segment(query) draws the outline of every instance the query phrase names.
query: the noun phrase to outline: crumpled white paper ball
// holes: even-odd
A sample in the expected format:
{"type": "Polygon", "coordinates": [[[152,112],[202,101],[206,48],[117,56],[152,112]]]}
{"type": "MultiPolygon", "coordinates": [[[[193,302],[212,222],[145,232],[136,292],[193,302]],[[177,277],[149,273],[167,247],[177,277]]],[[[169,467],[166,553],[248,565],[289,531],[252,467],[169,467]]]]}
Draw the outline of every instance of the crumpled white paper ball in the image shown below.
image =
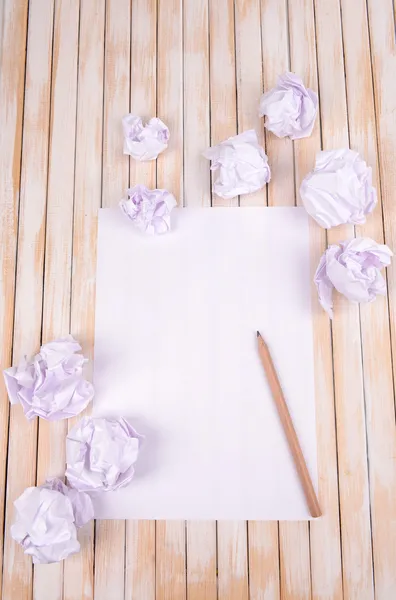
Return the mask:
{"type": "Polygon", "coordinates": [[[122,120],[124,135],[124,154],[130,155],[135,159],[141,161],[146,161],[156,159],[159,154],[167,148],[170,135],[168,127],[158,118],[151,118],[144,126],[141,118],[132,114],[128,114],[122,120]]]}
{"type": "Polygon", "coordinates": [[[68,433],[66,444],[66,460],[67,464],[66,475],[69,484],[80,491],[99,492],[117,490],[129,484],[134,474],[134,465],[137,459],[142,438],[124,418],[117,419],[85,417],[68,433]]]}
{"type": "Polygon", "coordinates": [[[239,195],[255,192],[261,188],[270,181],[270,170],[267,157],[263,149],[258,143],[256,132],[252,129],[238,135],[231,137],[217,145],[209,148],[202,155],[212,161],[211,170],[217,172],[217,177],[213,185],[213,190],[215,194],[225,199],[229,199],[239,195]]]}
{"type": "Polygon", "coordinates": [[[336,150],[319,152],[317,156],[314,170],[305,177],[301,184],[300,195],[307,212],[323,227],[327,229],[344,223],[363,224],[366,220],[365,215],[372,212],[377,202],[376,190],[372,185],[372,171],[358,153],[349,149],[336,150]]]}
{"type": "Polygon", "coordinates": [[[125,216],[129,218],[137,229],[145,233],[152,234],[160,234],[167,233],[171,227],[171,211],[177,204],[176,200],[171,193],[163,189],[157,189],[151,190],[143,185],[138,185],[127,190],[127,197],[121,200],[120,207],[125,216]]]}
{"type": "Polygon", "coordinates": [[[94,514],[92,502],[88,494],[82,493],[67,487],[61,480],[54,478],[39,487],[28,487],[14,503],[17,515],[16,521],[11,528],[11,535],[13,539],[23,546],[25,554],[31,555],[34,563],[48,564],[60,561],[80,551],[80,545],[77,539],[76,527],[81,527],[93,518],[94,514]]]}
{"type": "Polygon", "coordinates": [[[358,238],[342,242],[338,245],[331,245],[322,256],[317,269],[314,280],[318,291],[319,299],[321,305],[331,318],[333,317],[333,305],[332,296],[334,288],[353,302],[371,302],[379,295],[386,295],[386,284],[380,270],[390,264],[393,253],[386,245],[379,244],[369,238],[358,238]]]}
{"type": "Polygon", "coordinates": [[[259,113],[261,117],[266,115],[265,127],[279,137],[284,137],[288,136],[293,140],[308,137],[312,132],[318,110],[318,97],[317,93],[310,89],[305,88],[304,84],[300,78],[291,72],[287,72],[279,77],[276,87],[267,92],[261,97],[259,113]]]}
{"type": "Polygon", "coordinates": [[[40,351],[31,361],[27,361],[25,357],[18,366],[9,368],[4,371],[4,378],[11,404],[21,403],[26,418],[30,420],[37,416],[50,421],[69,418],[78,414],[86,407],[92,398],[94,393],[92,384],[83,378],[83,365],[88,361],[78,352],[82,348],[72,336],[68,335],[41,346],[40,351]]]}

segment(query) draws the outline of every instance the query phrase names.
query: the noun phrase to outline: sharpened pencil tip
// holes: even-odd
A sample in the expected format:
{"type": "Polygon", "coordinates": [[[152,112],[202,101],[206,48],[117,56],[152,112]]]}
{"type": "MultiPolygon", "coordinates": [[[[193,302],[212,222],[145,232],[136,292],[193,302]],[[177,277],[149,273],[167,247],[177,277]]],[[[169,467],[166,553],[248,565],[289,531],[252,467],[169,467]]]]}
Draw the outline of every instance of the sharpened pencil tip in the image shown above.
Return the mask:
{"type": "Polygon", "coordinates": [[[256,332],[257,336],[257,337],[261,337],[261,335],[259,331],[256,332]]]}

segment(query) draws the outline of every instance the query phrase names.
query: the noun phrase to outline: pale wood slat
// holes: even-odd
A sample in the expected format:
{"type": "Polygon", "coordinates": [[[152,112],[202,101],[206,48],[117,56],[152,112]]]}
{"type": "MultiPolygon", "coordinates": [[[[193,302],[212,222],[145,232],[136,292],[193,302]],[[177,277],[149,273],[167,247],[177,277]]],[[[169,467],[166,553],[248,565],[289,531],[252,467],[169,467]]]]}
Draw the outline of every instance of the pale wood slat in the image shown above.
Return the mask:
{"type": "MultiPolygon", "coordinates": [[[[128,185],[129,171],[128,157],[123,155],[123,140],[121,122],[122,117],[128,112],[130,87],[130,0],[107,0],[106,7],[105,38],[104,120],[103,125],[103,166],[102,207],[116,206],[128,185]]],[[[94,584],[95,600],[124,600],[125,582],[125,520],[98,520],[95,524],[95,579],[94,584]]]]}
{"type": "MultiPolygon", "coordinates": [[[[181,0],[158,0],[157,77],[157,103],[158,115],[169,127],[171,134],[168,150],[160,155],[157,161],[157,187],[166,189],[175,195],[179,205],[183,206],[183,59],[182,34],[183,12],[181,0]]],[[[186,598],[186,584],[185,521],[158,521],[156,527],[156,599],[161,600],[182,600],[186,598]]]]}
{"type": "MultiPolygon", "coordinates": [[[[232,0],[209,0],[210,65],[210,106],[211,128],[211,145],[214,145],[237,133],[236,74],[234,4],[232,0]]],[[[219,521],[217,526],[218,534],[218,600],[244,600],[248,598],[247,555],[247,524],[243,522],[219,521]]],[[[238,198],[224,200],[214,195],[212,200],[213,206],[238,206],[238,198]]]]}
{"type": "MultiPolygon", "coordinates": [[[[211,146],[216,145],[229,137],[237,134],[236,82],[234,26],[234,8],[232,0],[209,0],[209,32],[210,46],[209,50],[210,62],[210,108],[211,146]]],[[[238,198],[226,201],[213,194],[212,202],[214,206],[238,206],[238,198]]],[[[208,160],[208,168],[210,163],[208,160]]]]}
{"type": "MultiPolygon", "coordinates": [[[[280,522],[279,527],[279,539],[281,590],[282,598],[300,598],[309,599],[311,591],[309,549],[309,533],[307,523],[280,522]],[[299,559],[296,561],[295,546],[299,547],[299,559]]],[[[262,32],[264,89],[268,92],[277,82],[278,76],[290,69],[287,2],[283,0],[262,0],[262,32]]],[[[268,156],[272,174],[272,179],[268,186],[268,203],[272,206],[295,206],[294,162],[293,143],[289,138],[279,138],[267,130],[266,136],[268,156]]]]}
{"type": "Polygon", "coordinates": [[[184,0],[183,23],[183,37],[184,45],[183,50],[184,94],[184,180],[185,202],[186,206],[210,206],[211,200],[209,162],[202,156],[202,152],[210,146],[209,67],[209,43],[208,0],[184,0]]]}
{"type": "MultiPolygon", "coordinates": [[[[288,34],[287,21],[287,7],[286,0],[261,0],[262,36],[263,68],[263,81],[264,91],[270,90],[277,82],[278,76],[289,70],[288,34]]],[[[282,205],[294,205],[294,185],[293,170],[289,169],[293,162],[293,150],[292,141],[288,138],[279,138],[266,130],[266,146],[271,172],[271,181],[268,187],[268,202],[270,206],[274,205],[274,197],[278,196],[278,200],[283,196],[282,205]]]]}
{"type": "MultiPolygon", "coordinates": [[[[373,77],[378,138],[378,153],[381,185],[385,235],[385,241],[395,253],[396,247],[396,208],[394,200],[394,194],[396,187],[396,137],[394,79],[394,74],[396,67],[396,55],[395,34],[393,16],[393,0],[381,0],[374,2],[367,0],[371,46],[371,58],[373,70],[373,77]]],[[[395,261],[393,261],[387,272],[393,367],[394,376],[396,371],[396,272],[395,261]]]]}
{"type": "MultiPolygon", "coordinates": [[[[312,308],[314,320],[315,389],[316,393],[316,416],[319,492],[319,500],[323,514],[321,518],[310,523],[310,553],[312,592],[313,598],[339,600],[343,597],[342,586],[340,535],[339,526],[338,482],[334,404],[331,336],[329,320],[318,303],[316,288],[312,283],[312,308]]],[[[313,0],[289,0],[289,27],[291,70],[302,78],[306,86],[318,91],[315,31],[313,0]]],[[[316,154],[320,149],[320,115],[319,113],[311,137],[294,141],[295,161],[295,176],[297,203],[301,204],[299,189],[302,179],[314,166],[316,154]]],[[[326,232],[312,220],[310,224],[311,256],[311,270],[313,274],[326,247],[326,232]]]]}
{"type": "MultiPolygon", "coordinates": [[[[349,109],[351,144],[363,153],[372,166],[380,202],[372,216],[363,227],[359,227],[359,234],[369,236],[379,242],[383,241],[385,227],[386,242],[392,244],[392,232],[388,239],[388,232],[394,228],[394,213],[392,197],[395,189],[388,186],[395,180],[395,168],[393,163],[389,172],[385,167],[385,162],[396,156],[394,112],[396,108],[393,79],[389,79],[389,75],[396,66],[396,54],[391,2],[379,2],[375,10],[382,14],[374,15],[370,1],[368,5],[370,22],[371,49],[370,53],[366,3],[355,0],[356,22],[351,19],[350,7],[343,6],[343,26],[350,31],[355,28],[364,31],[365,47],[360,47],[361,37],[354,52],[350,49],[351,57],[346,57],[346,65],[353,59],[353,75],[347,67],[348,101],[356,102],[358,90],[349,88],[356,85],[358,74],[363,72],[364,79],[359,81],[363,91],[363,106],[359,102],[355,121],[349,109]],[[360,124],[363,117],[368,121],[367,135],[362,137],[360,124]],[[375,126],[380,137],[376,146],[375,126]],[[379,160],[380,180],[377,165],[377,151],[379,160]],[[377,111],[377,123],[375,123],[375,107],[377,111]],[[375,106],[372,86],[374,82],[375,106]],[[384,128],[384,117],[388,126],[384,128]],[[389,17],[389,29],[386,21],[389,17]],[[371,71],[371,57],[373,62],[371,71]]],[[[389,321],[389,307],[386,298],[378,298],[375,303],[361,307],[362,332],[369,463],[375,594],[378,599],[396,596],[396,574],[393,566],[396,560],[396,506],[394,501],[396,480],[395,462],[396,450],[396,434],[394,416],[394,393],[392,377],[392,355],[389,343],[389,328],[394,333],[394,323],[389,321]]],[[[393,273],[389,273],[389,303],[393,308],[394,296],[393,273]]]]}
{"type": "MultiPolygon", "coordinates": [[[[132,5],[131,26],[131,60],[130,83],[130,108],[127,104],[124,108],[125,115],[130,110],[133,114],[141,116],[145,120],[157,115],[157,0],[135,0],[132,5]]],[[[156,583],[155,562],[156,527],[155,522],[128,520],[126,524],[126,547],[125,598],[129,600],[154,600],[156,583]]],[[[151,188],[156,188],[156,161],[140,162],[130,158],[130,187],[139,183],[151,188]]]]}
{"type": "MultiPolygon", "coordinates": [[[[362,600],[373,598],[372,560],[368,480],[366,452],[366,441],[359,308],[336,294],[332,327],[337,430],[343,571],[344,597],[362,600]]],[[[327,149],[348,147],[349,143],[342,38],[339,4],[328,0],[315,0],[320,95],[323,146],[327,149]]],[[[354,236],[353,226],[345,225],[328,231],[328,242],[332,244],[354,236]]]]}
{"type": "MultiPolygon", "coordinates": [[[[3,335],[9,348],[2,348],[3,365],[9,363],[8,351],[11,346],[16,234],[19,190],[20,185],[20,204],[18,238],[18,253],[15,304],[15,320],[12,363],[17,364],[24,354],[32,355],[39,349],[41,334],[45,217],[47,181],[52,31],[52,3],[31,0],[29,14],[23,127],[22,170],[20,175],[22,111],[26,38],[27,3],[6,3],[4,7],[4,51],[2,57],[2,79],[0,105],[4,116],[1,121],[3,133],[1,157],[1,197],[2,241],[1,245],[4,294],[2,301],[3,335]]],[[[20,405],[11,409],[9,444],[4,557],[3,592],[4,598],[32,598],[32,561],[12,539],[9,530],[14,518],[13,502],[28,486],[35,485],[37,421],[27,422],[20,405]]],[[[9,402],[4,392],[4,402],[9,402]]]]}
{"type": "Polygon", "coordinates": [[[279,548],[278,539],[278,522],[249,521],[248,526],[249,562],[249,598],[252,600],[278,600],[280,596],[279,548]]]}
{"type": "MultiPolygon", "coordinates": [[[[261,8],[259,0],[235,0],[235,40],[236,62],[237,110],[238,133],[254,128],[260,144],[265,145],[264,124],[258,113],[259,99],[263,92],[261,22],[261,8]]],[[[249,596],[251,600],[262,598],[271,599],[280,598],[279,568],[278,526],[276,522],[248,522],[248,531],[249,596]]],[[[241,195],[240,200],[240,206],[263,205],[267,204],[268,185],[253,194],[241,195]]]]}
{"type": "MultiPolygon", "coordinates": [[[[210,174],[208,161],[202,156],[202,152],[210,146],[209,83],[209,51],[208,6],[207,0],[185,0],[183,8],[184,102],[184,197],[186,206],[211,206],[210,174]]],[[[215,600],[217,596],[216,565],[216,523],[212,521],[188,521],[186,527],[187,583],[187,600],[215,600]]]]}
{"type": "MultiPolygon", "coordinates": [[[[105,0],[84,0],[80,5],[76,138],[72,270],[71,315],[71,333],[82,345],[84,355],[89,359],[87,378],[92,379],[92,363],[93,355],[96,252],[97,215],[101,200],[103,105],[105,0]]],[[[86,600],[94,598],[93,560],[94,523],[90,523],[78,532],[81,545],[81,552],[65,561],[64,574],[64,600],[79,598],[86,600]]],[[[80,419],[81,415],[69,421],[69,429],[80,419]]],[[[90,406],[86,412],[90,412],[90,406]]]]}
{"type": "MultiPolygon", "coordinates": [[[[263,92],[261,27],[261,13],[260,0],[235,0],[235,41],[236,63],[237,109],[237,116],[238,134],[251,129],[256,131],[259,144],[265,147],[264,132],[264,124],[258,113],[259,101],[260,97],[263,92]]],[[[253,194],[245,194],[240,197],[240,206],[264,205],[267,200],[267,185],[253,194]]]]}
{"type": "MultiPolygon", "coordinates": [[[[55,9],[55,23],[54,27],[50,140],[45,256],[42,343],[68,335],[70,324],[70,290],[74,170],[77,61],[78,4],[67,6],[58,2],[55,9]],[[72,51],[60,53],[61,46],[66,37],[68,46],[73,41],[72,51]],[[64,79],[69,78],[70,85],[65,90],[64,79]]],[[[39,419],[38,426],[37,471],[37,485],[42,484],[47,477],[55,476],[63,478],[65,467],[65,438],[67,431],[67,421],[47,422],[39,419]]],[[[64,563],[48,565],[35,565],[34,570],[34,598],[54,600],[63,598],[63,579],[64,563]]],[[[40,35],[41,22],[39,13],[36,27],[40,35]]]]}

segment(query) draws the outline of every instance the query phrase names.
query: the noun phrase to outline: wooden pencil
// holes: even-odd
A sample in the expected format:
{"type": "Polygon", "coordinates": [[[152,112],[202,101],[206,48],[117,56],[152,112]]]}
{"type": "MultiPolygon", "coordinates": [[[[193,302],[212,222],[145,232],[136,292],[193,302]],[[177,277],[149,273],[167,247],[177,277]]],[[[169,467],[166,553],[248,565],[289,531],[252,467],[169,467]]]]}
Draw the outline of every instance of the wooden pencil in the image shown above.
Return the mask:
{"type": "Polygon", "coordinates": [[[258,348],[259,354],[278,412],[295,464],[306,499],[310,513],[312,517],[318,517],[322,515],[320,507],[298,439],[283,393],[272,359],[268,347],[260,333],[257,330],[258,348]]]}

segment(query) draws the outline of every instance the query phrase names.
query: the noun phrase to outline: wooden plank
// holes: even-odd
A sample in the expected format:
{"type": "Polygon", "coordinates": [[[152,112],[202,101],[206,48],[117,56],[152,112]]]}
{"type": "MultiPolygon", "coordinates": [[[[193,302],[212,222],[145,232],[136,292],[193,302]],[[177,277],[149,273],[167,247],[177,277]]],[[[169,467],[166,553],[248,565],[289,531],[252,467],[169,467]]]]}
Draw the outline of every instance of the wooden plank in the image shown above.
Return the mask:
{"type": "MultiPolygon", "coordinates": [[[[336,295],[332,327],[337,430],[343,571],[344,596],[348,598],[370,599],[374,597],[372,570],[372,559],[365,423],[359,307],[336,295]]],[[[341,25],[339,5],[329,0],[315,0],[321,116],[323,145],[328,148],[348,147],[349,143],[341,25]]],[[[354,227],[346,225],[328,231],[328,242],[332,244],[354,236],[354,227]]]]}
{"type": "Polygon", "coordinates": [[[219,600],[247,600],[249,596],[248,583],[247,537],[247,523],[243,521],[218,521],[218,596],[219,600]]]}
{"type": "MultiPolygon", "coordinates": [[[[307,523],[297,523],[285,522],[279,524],[279,541],[281,586],[282,598],[310,598],[310,586],[309,533],[307,523]],[[295,547],[299,547],[298,561],[296,560],[295,547]]],[[[277,82],[278,76],[290,69],[288,30],[288,9],[286,0],[262,0],[262,32],[264,89],[268,92],[277,82]]],[[[293,142],[288,138],[279,138],[270,132],[266,132],[267,150],[272,174],[272,178],[268,188],[268,202],[270,206],[295,205],[294,159],[293,142]]]]}
{"type": "MultiPolygon", "coordinates": [[[[396,560],[396,506],[393,499],[396,495],[396,473],[393,460],[396,455],[396,431],[394,417],[394,398],[388,305],[387,298],[380,298],[374,303],[360,307],[363,349],[363,365],[365,392],[370,483],[371,516],[375,591],[377,599],[396,596],[396,574],[393,566],[396,560]],[[382,399],[378,410],[378,398],[382,399]]],[[[351,147],[359,151],[373,168],[374,183],[377,187],[379,204],[364,226],[358,227],[358,234],[369,237],[381,243],[384,239],[381,187],[378,168],[375,111],[366,3],[362,0],[355,0],[350,4],[342,2],[342,21],[344,33],[348,111],[351,147]],[[347,35],[353,35],[355,40],[347,39],[347,35]],[[360,36],[354,35],[359,30],[360,36]],[[360,126],[364,121],[365,127],[360,126]]],[[[396,102],[392,99],[394,110],[396,102]]],[[[386,14],[386,7],[381,8],[386,14]]]]}
{"type": "MultiPolygon", "coordinates": [[[[132,9],[131,52],[130,99],[130,109],[133,114],[139,115],[146,120],[157,115],[157,59],[156,55],[157,41],[156,29],[157,25],[157,0],[135,0],[132,9]]],[[[133,600],[154,600],[155,596],[156,575],[155,570],[155,557],[156,531],[155,522],[141,521],[126,521],[126,551],[125,598],[133,600]]],[[[141,162],[130,159],[130,185],[143,184],[150,188],[156,188],[156,161],[141,162]]],[[[124,108],[126,114],[129,108],[124,108]]]]}
{"type": "Polygon", "coordinates": [[[208,18],[208,0],[185,0],[183,19],[184,32],[183,36],[184,44],[183,52],[184,57],[184,186],[186,205],[205,206],[210,206],[211,201],[210,186],[210,173],[207,160],[202,156],[202,152],[210,145],[209,86],[209,41],[208,18]]]}
{"type": "MultiPolygon", "coordinates": [[[[133,4],[132,17],[130,96],[130,109],[132,113],[140,116],[145,120],[155,116],[163,117],[157,111],[157,0],[135,0],[133,4]]],[[[130,182],[131,186],[141,183],[154,189],[156,185],[156,161],[139,162],[130,158],[130,182]]]]}
{"type": "MultiPolygon", "coordinates": [[[[27,9],[27,2],[7,2],[4,6],[4,49],[1,68],[3,84],[0,88],[0,116],[3,132],[1,158],[1,226],[2,236],[1,253],[2,275],[1,279],[2,365],[9,365],[13,318],[16,238],[18,234],[18,254],[15,305],[15,320],[12,363],[17,364],[24,354],[34,354],[40,346],[42,307],[42,281],[44,250],[45,213],[47,182],[48,133],[49,121],[52,29],[52,5],[38,1],[30,3],[24,114],[22,118],[24,91],[27,9]],[[20,198],[19,229],[18,224],[19,188],[20,198]],[[23,138],[21,170],[21,142],[23,138]]],[[[5,598],[32,598],[32,561],[11,538],[9,528],[14,519],[13,502],[28,485],[35,485],[37,420],[28,423],[20,406],[14,406],[10,420],[4,557],[3,594],[5,598]]],[[[8,400],[2,383],[2,422],[5,428],[8,421],[8,400]]],[[[7,438],[7,427],[3,439],[7,438]]]]}
{"type": "MultiPolygon", "coordinates": [[[[70,6],[57,3],[55,14],[53,71],[52,78],[51,122],[47,209],[42,343],[68,335],[70,324],[70,293],[74,172],[75,132],[77,65],[78,6],[76,2],[70,6]],[[70,83],[66,90],[64,83],[66,76],[70,83]],[[67,52],[63,52],[65,42],[67,38],[67,52]],[[70,42],[75,41],[70,52],[70,42]]],[[[63,478],[65,467],[65,438],[67,431],[67,421],[49,422],[39,419],[38,428],[37,473],[37,483],[41,484],[49,475],[63,478]]],[[[61,599],[63,595],[63,578],[64,564],[62,562],[50,565],[36,565],[34,569],[34,599],[61,599]]],[[[40,32],[40,13],[36,26],[40,32]]]]}
{"type": "MultiPolygon", "coordinates": [[[[105,0],[85,0],[80,7],[77,113],[73,235],[71,315],[71,333],[81,343],[84,355],[90,359],[87,375],[91,379],[92,369],[94,330],[94,317],[96,253],[97,214],[101,201],[103,102],[105,0]]],[[[93,548],[94,528],[92,522],[80,531],[81,552],[65,561],[64,588],[64,600],[77,598],[86,599],[93,598],[93,548]]],[[[69,427],[77,420],[69,421],[69,427]]]]}
{"type": "MultiPolygon", "coordinates": [[[[158,0],[158,56],[157,60],[158,74],[157,88],[158,92],[157,103],[158,115],[169,127],[171,134],[168,150],[159,156],[157,163],[157,187],[166,189],[173,193],[179,204],[183,206],[183,127],[182,24],[182,0],[158,0]]],[[[186,598],[186,584],[185,525],[184,521],[158,521],[156,532],[156,599],[161,600],[173,599],[177,600],[186,598]]]]}
{"type": "MultiPolygon", "coordinates": [[[[210,61],[210,107],[211,145],[215,145],[237,134],[236,82],[234,23],[234,9],[232,0],[209,0],[209,31],[210,47],[209,51],[210,61]]],[[[226,200],[214,195],[212,201],[214,206],[238,206],[238,198],[226,200]]]]}
{"type": "MultiPolygon", "coordinates": [[[[103,127],[103,167],[102,207],[115,206],[124,193],[129,180],[129,160],[122,152],[122,137],[121,118],[128,112],[130,88],[130,25],[131,21],[129,0],[107,0],[106,9],[105,40],[104,122],[103,127]]],[[[95,579],[94,583],[95,600],[106,600],[110,598],[117,600],[124,600],[125,577],[124,573],[125,563],[125,521],[107,520],[96,521],[95,538],[95,579]]]]}
{"type": "Polygon", "coordinates": [[[126,547],[125,600],[154,600],[156,597],[156,572],[155,568],[156,548],[155,542],[156,536],[156,525],[155,521],[133,521],[131,520],[126,522],[127,526],[126,535],[126,547]]]}
{"type": "MultiPolygon", "coordinates": [[[[396,183],[396,168],[395,164],[396,150],[396,124],[394,119],[395,107],[394,82],[392,76],[396,67],[396,60],[395,37],[393,15],[393,0],[381,0],[374,2],[367,0],[371,49],[371,54],[378,139],[378,153],[380,176],[380,184],[382,199],[383,221],[385,232],[385,241],[394,252],[396,247],[396,208],[393,200],[396,183]]],[[[387,270],[389,308],[393,364],[393,372],[396,373],[396,334],[395,330],[396,316],[396,268],[394,260],[387,270]]]]}
{"type": "MultiPolygon", "coordinates": [[[[376,3],[367,0],[369,20],[369,26],[371,46],[371,54],[378,137],[378,152],[385,235],[385,241],[394,252],[396,247],[396,208],[393,200],[396,181],[396,168],[394,160],[396,153],[396,140],[395,136],[396,126],[394,119],[395,107],[394,84],[392,74],[396,66],[396,55],[392,0],[380,0],[376,3]]],[[[395,260],[387,270],[388,289],[393,365],[393,372],[396,373],[396,333],[395,329],[396,317],[396,273],[395,260]]]]}
{"type": "MultiPolygon", "coordinates": [[[[260,145],[265,146],[263,119],[258,115],[259,100],[263,92],[262,63],[261,18],[260,0],[235,0],[235,40],[236,62],[237,110],[238,134],[250,129],[255,129],[260,145]]],[[[264,205],[267,200],[267,185],[264,188],[252,194],[246,194],[240,197],[240,206],[264,205]]]]}
{"type": "MultiPolygon", "coordinates": [[[[232,0],[210,0],[209,5],[210,68],[210,106],[211,128],[211,145],[214,145],[237,133],[236,71],[235,42],[234,33],[235,29],[234,8],[232,0]]],[[[247,556],[247,526],[245,522],[218,521],[218,600],[244,600],[248,597],[247,556]]],[[[238,198],[225,200],[213,195],[213,206],[238,206],[238,198]]]]}
{"type": "Polygon", "coordinates": [[[187,596],[188,600],[215,600],[217,597],[217,577],[216,536],[217,534],[215,521],[188,521],[186,534],[187,538],[186,548],[187,564],[187,596]]]}
{"type": "MultiPolygon", "coordinates": [[[[312,303],[314,318],[315,387],[316,395],[316,416],[318,447],[319,500],[323,513],[323,517],[310,523],[310,550],[312,593],[313,598],[341,600],[342,594],[341,551],[339,525],[338,484],[332,358],[331,333],[329,319],[318,304],[316,288],[312,285],[312,303]]],[[[289,19],[291,70],[301,76],[306,86],[317,91],[318,87],[314,14],[312,0],[289,0],[289,19]]],[[[319,114],[311,137],[294,141],[295,161],[295,176],[297,203],[301,203],[298,191],[302,180],[313,167],[316,154],[321,145],[320,134],[320,116],[319,114]]],[[[326,232],[312,220],[310,225],[312,274],[314,273],[321,256],[326,247],[326,232]]]]}
{"type": "MultiPolygon", "coordinates": [[[[259,99],[263,91],[262,63],[261,18],[260,0],[236,0],[235,5],[235,39],[236,61],[237,113],[238,133],[254,128],[260,143],[265,146],[264,123],[258,114],[259,99]]],[[[279,598],[280,593],[279,566],[278,524],[274,522],[248,522],[248,531],[249,596],[251,600],[262,598],[271,599],[279,598]]],[[[267,197],[268,185],[256,193],[240,196],[240,206],[262,205],[267,204],[267,197]]]]}
{"type": "MultiPolygon", "coordinates": [[[[264,91],[268,91],[276,85],[278,76],[289,70],[288,34],[287,21],[287,5],[286,0],[261,0],[263,71],[263,79],[264,91]]],[[[293,162],[293,148],[292,141],[288,138],[279,138],[270,132],[266,132],[266,146],[271,172],[271,181],[268,187],[268,202],[271,207],[274,203],[274,197],[283,198],[282,205],[294,205],[294,183],[293,170],[289,169],[293,162]]]]}
{"type": "MultiPolygon", "coordinates": [[[[209,84],[209,47],[208,0],[185,0],[184,5],[183,21],[184,59],[184,194],[186,206],[211,206],[210,173],[207,160],[202,156],[202,151],[210,146],[209,84]]],[[[212,521],[188,521],[186,528],[187,584],[187,600],[215,600],[217,596],[216,561],[216,523],[212,521]]]]}
{"type": "Polygon", "coordinates": [[[280,596],[279,546],[278,539],[278,522],[249,521],[248,526],[249,562],[249,595],[250,600],[278,600],[280,596]]]}
{"type": "Polygon", "coordinates": [[[157,85],[158,95],[157,99],[158,115],[169,127],[171,134],[168,150],[160,155],[157,162],[157,181],[158,187],[163,187],[173,193],[179,204],[183,205],[183,68],[183,54],[182,37],[183,19],[182,0],[158,0],[158,38],[157,61],[158,76],[157,85]]]}

